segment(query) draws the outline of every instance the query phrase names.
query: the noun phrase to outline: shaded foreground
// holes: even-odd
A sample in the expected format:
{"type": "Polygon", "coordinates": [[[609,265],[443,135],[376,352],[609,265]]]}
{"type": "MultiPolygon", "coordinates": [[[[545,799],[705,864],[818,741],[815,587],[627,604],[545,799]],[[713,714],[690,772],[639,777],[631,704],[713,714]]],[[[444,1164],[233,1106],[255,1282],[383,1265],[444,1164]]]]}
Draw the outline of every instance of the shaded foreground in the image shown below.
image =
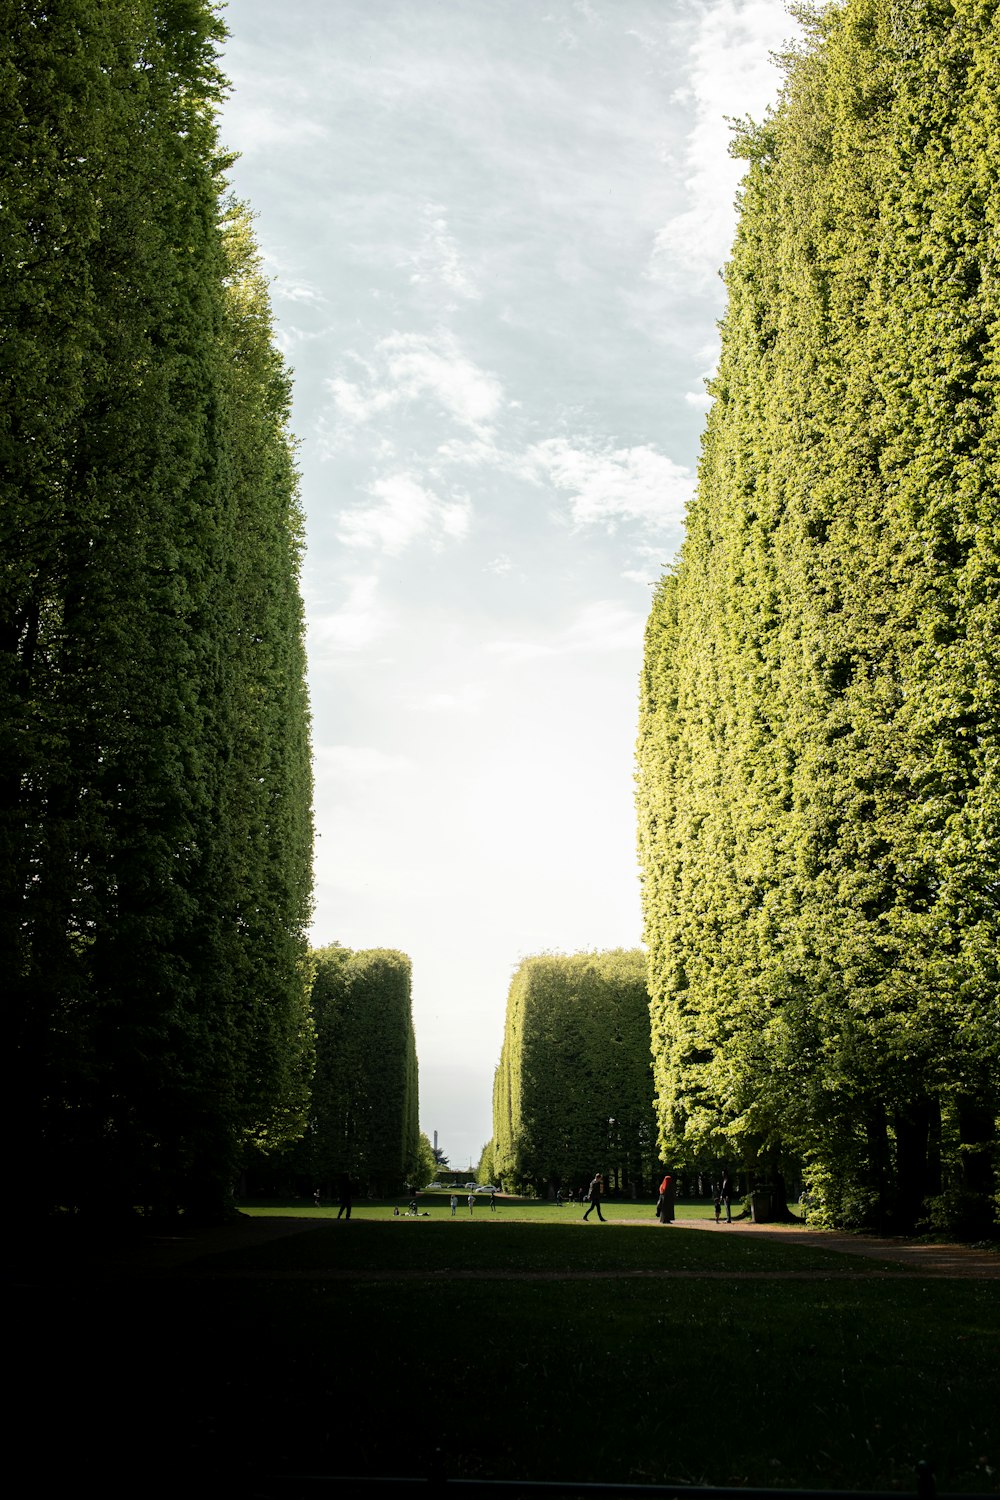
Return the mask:
{"type": "Polygon", "coordinates": [[[993,1491],[1000,1468],[995,1422],[1000,1289],[993,1281],[937,1279],[816,1249],[674,1229],[492,1221],[485,1217],[463,1225],[423,1220],[319,1224],[251,1220],[233,1231],[88,1254],[68,1242],[23,1268],[12,1300],[23,1406],[13,1425],[53,1477],[103,1480],[104,1493],[251,1493],[273,1474],[426,1473],[437,1446],[451,1475],[514,1478],[912,1489],[914,1462],[928,1456],[942,1490],[993,1491]],[[38,1449],[38,1413],[58,1440],[38,1449]]]}

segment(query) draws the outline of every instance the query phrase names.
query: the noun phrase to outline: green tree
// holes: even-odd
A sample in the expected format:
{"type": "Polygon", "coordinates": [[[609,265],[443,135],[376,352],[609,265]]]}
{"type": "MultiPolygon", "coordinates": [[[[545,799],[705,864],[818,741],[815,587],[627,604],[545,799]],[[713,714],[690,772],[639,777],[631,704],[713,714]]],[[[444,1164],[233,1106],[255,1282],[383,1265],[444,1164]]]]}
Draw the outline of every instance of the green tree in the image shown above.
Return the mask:
{"type": "Polygon", "coordinates": [[[497,1180],[494,1164],[494,1148],[492,1139],[484,1144],[476,1171],[476,1181],[481,1185],[496,1184],[497,1180]]]}
{"type": "Polygon", "coordinates": [[[492,1166],[505,1187],[528,1187],[539,1192],[588,1181],[600,1164],[611,1189],[638,1192],[648,1189],[652,1173],[652,1089],[645,957],[639,950],[540,956],[523,960],[512,980],[508,997],[503,1047],[495,1078],[492,1166]]]}
{"type": "Polygon", "coordinates": [[[419,1189],[424,1188],[435,1179],[438,1164],[430,1141],[426,1134],[421,1132],[418,1139],[417,1165],[411,1169],[408,1175],[408,1179],[412,1187],[419,1189]]]}
{"type": "Polygon", "coordinates": [[[247,1139],[278,1139],[300,1127],[310,1044],[304,935],[310,896],[310,785],[298,577],[301,530],[287,428],[288,386],[270,342],[268,307],[244,223],[227,206],[215,115],[224,84],[214,59],[223,31],[213,6],[197,0],[68,0],[58,5],[6,5],[0,30],[0,224],[5,348],[0,613],[0,945],[15,1024],[14,1097],[24,1137],[15,1156],[25,1193],[43,1205],[225,1209],[247,1139]]]}
{"type": "MultiPolygon", "coordinates": [[[[282,1159],[290,1169],[328,1186],[345,1173],[378,1195],[394,1192],[423,1174],[427,1165],[418,1125],[418,1079],[411,1009],[411,965],[406,955],[390,950],[350,950],[334,944],[313,953],[312,1007],[316,1038],[316,1063],[305,1138],[282,1159]]],[[[431,1168],[424,1181],[430,1181],[434,1171],[433,1151],[429,1147],[431,1168]]]]}
{"type": "Polygon", "coordinates": [[[789,60],[783,100],[762,127],[744,126],[737,148],[749,161],[730,266],[723,349],[683,554],[656,597],[648,628],[640,720],[638,804],[661,1142],[673,1154],[730,1151],[765,1170],[801,1154],[829,1219],[911,1229],[922,1213],[968,1227],[988,1221],[996,1161],[998,816],[997,289],[996,8],[975,0],[909,0],[891,7],[851,0],[814,15],[808,46],[789,60]]]}

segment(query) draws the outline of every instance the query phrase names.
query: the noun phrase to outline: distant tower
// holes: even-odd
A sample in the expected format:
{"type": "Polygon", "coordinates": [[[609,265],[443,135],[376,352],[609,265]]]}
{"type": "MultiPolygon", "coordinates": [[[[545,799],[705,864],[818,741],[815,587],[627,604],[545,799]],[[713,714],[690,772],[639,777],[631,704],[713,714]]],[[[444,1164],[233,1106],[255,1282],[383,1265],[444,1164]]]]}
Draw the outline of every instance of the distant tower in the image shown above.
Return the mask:
{"type": "Polygon", "coordinates": [[[433,1149],[436,1156],[438,1148],[438,1134],[436,1130],[433,1133],[433,1149]]]}

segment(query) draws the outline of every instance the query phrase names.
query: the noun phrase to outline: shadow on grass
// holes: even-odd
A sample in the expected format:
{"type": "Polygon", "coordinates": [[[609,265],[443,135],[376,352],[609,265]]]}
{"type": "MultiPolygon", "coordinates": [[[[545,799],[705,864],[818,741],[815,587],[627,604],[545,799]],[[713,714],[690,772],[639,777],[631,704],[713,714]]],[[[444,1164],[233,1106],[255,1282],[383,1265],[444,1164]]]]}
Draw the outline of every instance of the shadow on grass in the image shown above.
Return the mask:
{"type": "Polygon", "coordinates": [[[269,1474],[427,1473],[433,1448],[442,1447],[450,1475],[513,1478],[912,1489],[913,1464],[927,1455],[944,1491],[995,1489],[998,1284],[931,1280],[919,1276],[823,1280],[839,1255],[665,1229],[517,1224],[371,1223],[330,1224],[255,1249],[212,1256],[166,1275],[23,1276],[12,1300],[9,1361],[18,1374],[12,1429],[49,1477],[115,1494],[247,1494],[269,1474]],[[731,1279],[561,1280],[562,1270],[637,1270],[666,1267],[731,1271],[731,1279]],[[818,1280],[781,1280],[781,1273],[822,1255],[818,1280]],[[332,1268],[389,1272],[387,1281],[323,1277],[332,1268]],[[544,1280],[493,1280],[504,1269],[551,1272],[544,1280]],[[740,1280],[752,1257],[774,1279],[740,1280]],[[404,1269],[424,1269],[424,1280],[391,1279],[404,1269]],[[460,1267],[481,1274],[466,1281],[448,1277],[460,1267]]]}
{"type": "Polygon", "coordinates": [[[377,1221],[357,1219],[312,1227],[287,1239],[211,1257],[212,1270],[323,1272],[370,1271],[593,1272],[666,1271],[725,1274],[826,1272],[842,1274],[899,1273],[899,1265],[871,1261],[862,1266],[833,1251],[758,1241],[734,1233],[688,1234],[676,1226],[635,1227],[628,1224],[512,1222],[485,1216],[478,1220],[443,1221],[412,1219],[377,1221]]]}

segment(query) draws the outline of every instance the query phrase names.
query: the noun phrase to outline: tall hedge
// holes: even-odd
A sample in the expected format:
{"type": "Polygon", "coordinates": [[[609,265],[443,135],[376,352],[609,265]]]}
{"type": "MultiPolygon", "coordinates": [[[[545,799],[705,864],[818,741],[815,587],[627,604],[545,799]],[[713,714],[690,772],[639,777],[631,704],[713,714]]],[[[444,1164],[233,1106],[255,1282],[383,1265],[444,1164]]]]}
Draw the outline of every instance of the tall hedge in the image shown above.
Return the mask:
{"type": "Polygon", "coordinates": [[[411,1006],[411,965],[408,956],[391,950],[350,950],[335,944],[315,951],[312,1002],[316,1033],[316,1064],[307,1130],[301,1143],[285,1156],[288,1167],[331,1192],[345,1175],[360,1187],[380,1195],[397,1191],[422,1169],[418,1117],[418,1074],[411,1006]]]}
{"type": "Polygon", "coordinates": [[[781,104],[761,127],[744,126],[737,147],[749,162],[731,264],[721,360],[682,557],[658,590],[648,626],[640,724],[638,804],[661,1142],[672,1152],[731,1151],[769,1171],[791,1152],[805,1159],[821,1209],[831,1221],[909,1229],[919,1222],[980,1230],[993,1216],[1000,1067],[998,997],[1000,858],[1000,486],[998,406],[1000,143],[997,6],[978,0],[844,0],[813,17],[808,45],[790,61],[781,104]]]}
{"type": "Polygon", "coordinates": [[[301,1130],[310,1052],[305,939],[310,900],[311,796],[299,578],[301,524],[288,426],[289,382],[271,342],[270,315],[246,214],[228,201],[214,114],[224,86],[215,59],[223,28],[205,0],[23,0],[0,7],[0,304],[5,348],[0,436],[0,947],[13,1039],[18,1181],[45,1206],[223,1210],[248,1139],[276,1142],[301,1130]]]}
{"type": "Polygon", "coordinates": [[[647,1190],[654,1171],[649,1012],[645,957],[641,950],[540,956],[524,959],[513,976],[508,996],[503,1044],[494,1082],[492,1169],[505,1188],[529,1188],[538,1192],[579,1187],[601,1169],[610,1188],[640,1192],[647,1190]]]}

